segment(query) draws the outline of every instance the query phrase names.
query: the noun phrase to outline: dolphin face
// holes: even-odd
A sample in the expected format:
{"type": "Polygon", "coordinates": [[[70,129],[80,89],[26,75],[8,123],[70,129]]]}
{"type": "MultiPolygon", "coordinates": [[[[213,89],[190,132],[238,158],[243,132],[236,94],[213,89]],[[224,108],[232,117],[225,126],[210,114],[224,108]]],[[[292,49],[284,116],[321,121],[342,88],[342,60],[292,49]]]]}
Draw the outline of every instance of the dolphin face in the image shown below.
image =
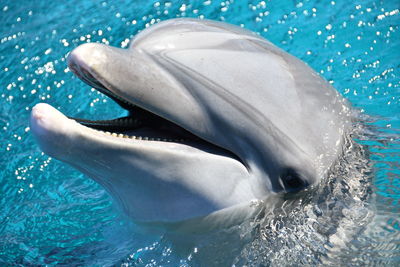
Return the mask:
{"type": "Polygon", "coordinates": [[[81,45],[69,54],[68,66],[79,78],[110,97],[130,113],[128,117],[107,121],[92,121],[69,118],[47,104],[39,104],[33,108],[31,118],[32,131],[44,152],[70,164],[103,185],[133,219],[145,222],[174,222],[207,215],[222,209],[263,198],[272,193],[298,191],[319,181],[339,157],[346,130],[350,124],[349,108],[346,102],[331,86],[300,60],[284,52],[266,40],[244,29],[224,23],[191,19],[175,19],[160,23],[138,34],[133,40],[128,50],[92,43],[81,45]]]}

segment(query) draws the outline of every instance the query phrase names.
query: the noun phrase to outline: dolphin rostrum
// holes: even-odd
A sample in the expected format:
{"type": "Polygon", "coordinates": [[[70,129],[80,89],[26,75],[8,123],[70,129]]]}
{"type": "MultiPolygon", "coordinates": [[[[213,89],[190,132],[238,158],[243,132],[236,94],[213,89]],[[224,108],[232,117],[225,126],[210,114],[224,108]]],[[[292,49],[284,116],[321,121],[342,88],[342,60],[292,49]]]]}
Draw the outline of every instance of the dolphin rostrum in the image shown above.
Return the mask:
{"type": "Polygon", "coordinates": [[[68,55],[68,67],[83,81],[110,97],[129,112],[129,116],[113,120],[93,121],[68,117],[49,105],[41,103],[32,108],[31,129],[41,148],[44,152],[75,167],[105,187],[127,214],[137,222],[178,222],[206,216],[235,206],[248,205],[254,200],[262,199],[279,192],[296,192],[316,183],[324,177],[340,155],[347,130],[351,122],[348,104],[330,85],[302,61],[288,54],[254,33],[225,23],[193,19],[174,19],[159,23],[139,33],[131,42],[129,49],[122,49],[95,43],[82,44],[68,55]]]}

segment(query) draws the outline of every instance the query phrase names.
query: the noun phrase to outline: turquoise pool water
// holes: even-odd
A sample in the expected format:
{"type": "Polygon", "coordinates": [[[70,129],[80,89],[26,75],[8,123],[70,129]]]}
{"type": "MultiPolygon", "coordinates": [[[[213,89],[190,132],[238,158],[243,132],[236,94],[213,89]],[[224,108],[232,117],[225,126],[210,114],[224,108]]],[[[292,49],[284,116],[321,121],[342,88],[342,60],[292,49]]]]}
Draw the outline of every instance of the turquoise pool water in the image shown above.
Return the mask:
{"type": "Polygon", "coordinates": [[[146,27],[165,19],[179,17],[198,17],[229,22],[257,32],[285,50],[304,60],[322,75],[358,109],[366,116],[362,133],[357,135],[357,142],[366,149],[370,162],[355,162],[339,173],[347,177],[334,180],[310,197],[308,205],[293,205],[284,218],[262,219],[248,226],[251,238],[231,255],[220,255],[220,260],[237,266],[282,265],[315,264],[338,265],[400,265],[400,259],[400,41],[400,3],[396,1],[229,1],[107,1],[21,1],[3,0],[0,4],[0,157],[0,265],[43,265],[50,264],[102,266],[107,265],[140,266],[199,266],[199,254],[207,254],[207,250],[217,250],[223,246],[208,239],[197,246],[178,251],[163,233],[149,233],[125,219],[113,205],[110,196],[97,184],[72,168],[43,154],[30,135],[28,121],[30,110],[36,103],[47,102],[69,115],[87,118],[115,117],[123,112],[117,105],[81,82],[67,69],[65,60],[67,53],[80,44],[87,42],[101,42],[120,47],[126,47],[131,37],[146,27]],[[328,203],[324,209],[320,203],[328,203]]]}

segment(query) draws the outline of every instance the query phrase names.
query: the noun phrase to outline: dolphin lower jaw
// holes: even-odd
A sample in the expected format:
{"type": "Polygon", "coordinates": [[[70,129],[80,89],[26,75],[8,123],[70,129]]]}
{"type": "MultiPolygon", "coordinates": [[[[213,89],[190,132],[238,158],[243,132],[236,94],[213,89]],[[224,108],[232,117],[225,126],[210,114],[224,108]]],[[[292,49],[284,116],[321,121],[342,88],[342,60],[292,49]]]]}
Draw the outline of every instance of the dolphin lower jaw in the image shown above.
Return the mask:
{"type": "Polygon", "coordinates": [[[31,129],[41,148],[44,152],[53,157],[68,163],[89,176],[104,187],[113,197],[124,212],[133,219],[140,222],[175,222],[203,216],[234,206],[245,203],[249,203],[254,199],[261,199],[270,193],[264,183],[265,177],[257,176],[257,173],[249,173],[242,163],[220,148],[197,142],[170,142],[146,140],[142,138],[123,137],[115,133],[108,133],[85,126],[66,116],[48,104],[38,104],[33,109],[31,116],[31,129]],[[229,172],[229,184],[224,180],[229,172]],[[225,183],[224,187],[219,186],[225,183]]]}
{"type": "Polygon", "coordinates": [[[248,203],[255,198],[260,198],[266,195],[255,192],[248,181],[254,179],[247,171],[241,163],[229,156],[205,151],[192,146],[181,143],[120,138],[79,124],[63,115],[57,110],[46,104],[37,104],[32,112],[31,125],[32,131],[39,143],[42,150],[51,156],[66,162],[87,175],[104,187],[111,195],[126,214],[136,221],[141,222],[173,222],[182,221],[195,217],[200,217],[242,203],[248,203]],[[229,172],[229,179],[236,182],[227,184],[224,188],[218,187],[224,183],[225,174],[229,172]],[[39,114],[45,114],[43,118],[38,118],[39,114]],[[219,190],[209,190],[209,188],[219,188],[219,190]]]}
{"type": "Polygon", "coordinates": [[[71,119],[49,105],[45,104],[37,104],[32,110],[30,123],[32,131],[41,148],[46,154],[68,163],[89,176],[106,188],[126,214],[136,221],[147,222],[174,222],[202,216],[242,203],[248,203],[253,199],[265,196],[265,192],[261,193],[254,189],[248,181],[254,179],[241,162],[231,153],[201,140],[166,139],[154,138],[132,134],[140,133],[155,134],[150,130],[146,133],[144,128],[130,129],[123,133],[109,132],[99,129],[102,123],[109,129],[113,127],[123,127],[123,122],[97,122],[87,121],[78,124],[79,120],[71,119]],[[219,191],[207,188],[218,188],[221,183],[228,172],[231,180],[237,181],[219,191]],[[195,170],[201,170],[191,180],[187,180],[195,170]],[[84,126],[92,123],[96,123],[96,127],[84,126]],[[152,206],[151,210],[143,208],[143,202],[146,207],[152,206]],[[165,199],[159,202],[163,195],[165,199]],[[173,196],[171,200],[167,198],[173,196]]]}
{"type": "Polygon", "coordinates": [[[126,213],[136,221],[179,221],[188,219],[194,215],[201,216],[259,197],[246,182],[251,177],[245,167],[238,161],[227,154],[223,154],[217,147],[214,152],[211,147],[203,147],[198,144],[189,145],[185,143],[156,141],[127,138],[123,138],[84,126],[67,117],[51,106],[46,104],[38,104],[33,109],[31,116],[31,129],[41,148],[48,155],[68,163],[89,176],[105,187],[126,213]],[[211,190],[207,187],[217,188],[223,181],[227,171],[230,175],[230,179],[238,181],[219,190],[211,190]],[[186,180],[194,171],[198,173],[190,180],[186,180]],[[144,202],[146,207],[153,207],[146,210],[143,206],[144,202]],[[158,200],[164,198],[163,202],[158,200]]]}

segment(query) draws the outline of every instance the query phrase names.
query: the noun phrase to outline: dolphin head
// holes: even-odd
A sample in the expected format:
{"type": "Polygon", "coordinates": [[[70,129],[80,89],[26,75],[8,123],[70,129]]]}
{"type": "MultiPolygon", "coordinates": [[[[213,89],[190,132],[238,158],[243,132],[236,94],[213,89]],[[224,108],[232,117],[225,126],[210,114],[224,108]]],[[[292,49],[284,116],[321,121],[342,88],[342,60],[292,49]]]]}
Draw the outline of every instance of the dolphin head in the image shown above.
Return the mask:
{"type": "Polygon", "coordinates": [[[94,43],[81,45],[71,52],[68,58],[68,66],[79,78],[113,99],[123,108],[129,111],[128,117],[105,121],[93,121],[69,118],[47,104],[39,104],[32,109],[31,128],[42,149],[48,154],[68,163],[91,177],[104,186],[130,216],[138,221],[180,221],[205,215],[278,192],[294,192],[316,183],[323,178],[340,154],[345,134],[350,122],[348,105],[334,89],[303,62],[279,49],[265,39],[241,28],[218,22],[189,19],[176,19],[160,23],[138,34],[131,42],[129,49],[121,49],[94,43]]]}

